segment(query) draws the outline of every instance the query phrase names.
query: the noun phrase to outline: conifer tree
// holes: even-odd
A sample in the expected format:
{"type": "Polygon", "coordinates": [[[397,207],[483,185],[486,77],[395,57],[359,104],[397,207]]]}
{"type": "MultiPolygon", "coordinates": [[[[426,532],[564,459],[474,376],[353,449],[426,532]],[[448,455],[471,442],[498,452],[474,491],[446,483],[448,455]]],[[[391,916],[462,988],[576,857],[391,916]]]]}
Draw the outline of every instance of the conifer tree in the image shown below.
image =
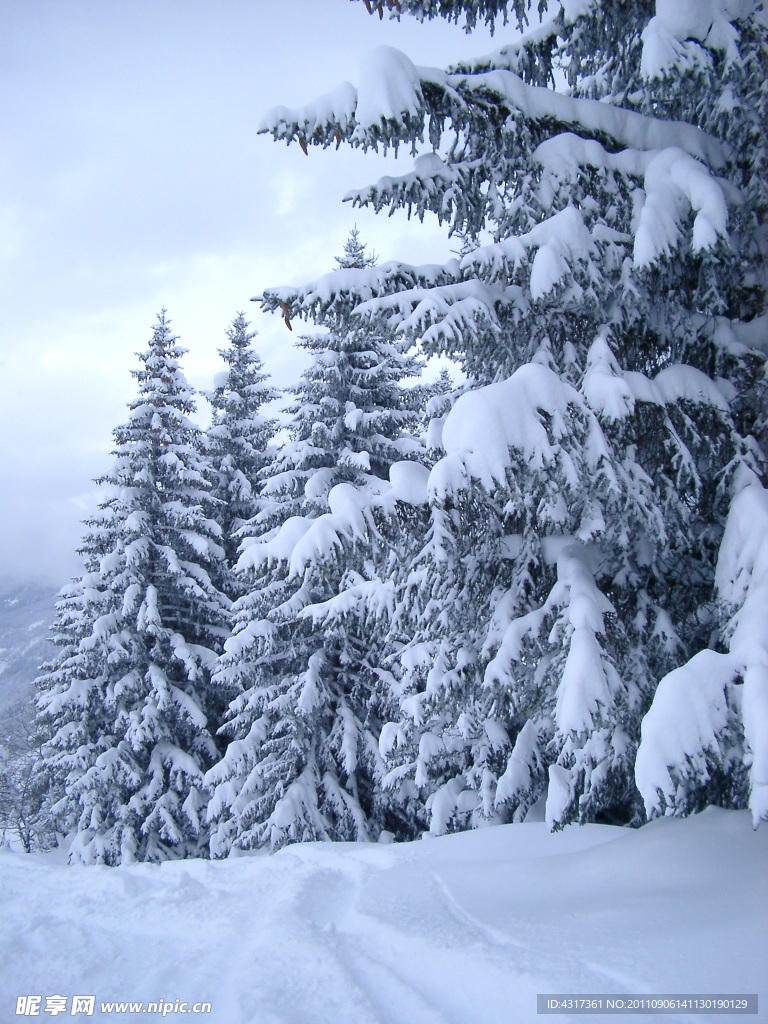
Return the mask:
{"type": "Polygon", "coordinates": [[[389,784],[417,786],[434,832],[489,820],[518,820],[542,796],[553,828],[574,820],[640,821],[645,812],[686,811],[710,801],[742,806],[749,796],[756,819],[768,813],[768,759],[763,645],[750,599],[763,593],[762,559],[744,545],[740,508],[762,509],[764,472],[765,273],[761,223],[766,212],[765,137],[765,11],[761,3],[684,5],[620,3],[551,4],[540,20],[524,2],[402,0],[391,15],[513,22],[523,35],[485,57],[442,71],[417,67],[401,52],[382,46],[367,59],[364,80],[294,112],[280,107],[265,118],[262,129],[301,146],[424,147],[411,172],[352,194],[361,205],[435,215],[463,240],[460,258],[424,268],[393,263],[293,292],[264,295],[268,308],[282,301],[289,315],[318,315],[341,304],[355,313],[460,361],[470,384],[441,422],[443,456],[430,472],[429,542],[397,580],[397,619],[408,640],[391,666],[401,713],[382,733],[382,749],[390,759],[389,784]],[[701,709],[689,683],[696,670],[666,675],[712,647],[724,658],[701,709]],[[649,716],[635,784],[635,761],[643,722],[659,685],[666,712],[649,716]],[[689,750],[663,733],[674,707],[672,730],[696,739],[689,750]]]}
{"type": "MultiPolygon", "coordinates": [[[[220,503],[216,517],[222,529],[223,545],[226,551],[228,569],[232,569],[236,561],[239,542],[238,530],[261,513],[264,504],[260,499],[261,477],[271,455],[269,444],[277,429],[277,420],[263,415],[261,407],[279,396],[279,392],[268,384],[268,375],[262,371],[262,361],[252,347],[252,341],[258,332],[248,330],[249,324],[241,311],[226,332],[230,343],[228,348],[219,350],[219,354],[228,367],[227,371],[217,376],[215,390],[207,396],[213,410],[212,422],[207,432],[207,452],[215,474],[212,497],[220,503]]],[[[231,597],[239,596],[234,575],[230,574],[231,597]]]]}
{"type": "MultiPolygon", "coordinates": [[[[215,676],[239,690],[224,731],[231,739],[224,760],[208,773],[214,792],[208,814],[216,824],[210,849],[219,856],[233,847],[275,846],[302,839],[365,839],[375,837],[386,822],[378,782],[382,773],[377,737],[383,712],[380,693],[387,695],[372,667],[376,615],[362,611],[357,591],[381,594],[387,590],[381,564],[394,556],[383,540],[389,517],[373,509],[388,484],[389,467],[420,448],[408,432],[416,417],[416,398],[399,383],[419,370],[416,362],[386,330],[354,318],[342,304],[320,318],[326,333],[303,337],[300,344],[312,353],[312,361],[294,390],[289,442],[279,451],[266,471],[263,493],[274,501],[272,522],[264,521],[239,560],[250,592],[237,602],[235,628],[215,676]],[[345,609],[326,604],[339,597],[345,609]]],[[[371,262],[354,231],[333,277],[364,274],[371,262]]]]}
{"type": "Polygon", "coordinates": [[[56,821],[51,812],[51,800],[44,776],[39,770],[41,756],[35,726],[35,708],[33,699],[25,697],[4,710],[3,719],[0,725],[0,841],[17,843],[26,852],[51,849],[57,845],[56,821]]]}
{"type": "Polygon", "coordinates": [[[352,229],[344,247],[344,256],[334,258],[341,269],[364,269],[375,265],[377,261],[376,253],[367,254],[365,244],[360,241],[359,232],[356,226],[352,229]]]}
{"type": "Polygon", "coordinates": [[[227,631],[227,601],[211,581],[220,574],[224,554],[214,516],[208,465],[204,457],[202,434],[189,418],[195,407],[193,392],[181,372],[181,349],[163,310],[135,376],[140,387],[126,423],[115,430],[115,462],[110,472],[97,481],[105,495],[83,541],[84,575],[64,591],[57,610],[57,657],[37,680],[40,729],[44,737],[44,771],[59,799],[53,809],[64,831],[74,832],[71,859],[111,864],[200,854],[206,850],[204,773],[221,753],[215,734],[228,700],[220,684],[211,684],[211,672],[227,631]]]}

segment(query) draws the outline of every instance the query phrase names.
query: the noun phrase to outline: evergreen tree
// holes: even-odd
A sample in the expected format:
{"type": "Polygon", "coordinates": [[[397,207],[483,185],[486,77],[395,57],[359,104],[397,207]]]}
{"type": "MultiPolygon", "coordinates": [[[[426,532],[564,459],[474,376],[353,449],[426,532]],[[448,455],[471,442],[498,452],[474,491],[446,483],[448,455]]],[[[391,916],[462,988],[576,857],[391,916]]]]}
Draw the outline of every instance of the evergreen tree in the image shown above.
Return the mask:
{"type": "Polygon", "coordinates": [[[410,172],[354,194],[358,204],[434,214],[464,241],[459,257],[438,268],[393,264],[266,301],[287,303],[291,314],[335,308],[338,303],[421,342],[425,351],[458,358],[471,384],[442,422],[442,450],[429,481],[431,527],[427,545],[397,579],[399,630],[409,636],[392,667],[401,713],[381,737],[391,765],[388,783],[417,785],[435,832],[488,820],[518,820],[542,796],[553,828],[572,820],[640,821],[645,810],[686,811],[710,801],[742,806],[749,786],[755,818],[768,814],[763,645],[746,643],[746,596],[761,593],[760,559],[735,543],[722,547],[729,502],[741,508],[743,490],[761,495],[765,458],[757,440],[764,429],[765,275],[761,234],[766,208],[765,13],[762,3],[687,5],[636,3],[555,4],[540,21],[523,2],[403,0],[392,13],[476,21],[512,16],[524,35],[486,57],[442,71],[417,69],[404,54],[383,46],[371,54],[362,86],[333,94],[337,102],[268,114],[262,129],[281,139],[325,146],[345,140],[364,149],[430,142],[410,172]],[[714,645],[728,661],[707,704],[710,724],[690,751],[651,738],[661,715],[650,717],[637,790],[634,770],[642,723],[657,691],[676,690],[675,724],[684,734],[699,716],[695,699],[665,674],[714,645]],[[718,552],[743,583],[714,588],[718,552]]]}
{"type": "MultiPolygon", "coordinates": [[[[262,371],[262,361],[252,348],[252,341],[257,332],[248,332],[249,324],[241,311],[227,331],[230,346],[218,352],[228,367],[227,372],[217,376],[215,390],[207,396],[213,410],[212,422],[207,432],[207,451],[215,473],[212,497],[220,503],[217,518],[222,530],[223,545],[226,551],[228,568],[232,568],[236,562],[239,540],[238,531],[262,512],[264,503],[260,501],[260,478],[271,455],[269,444],[277,429],[277,420],[262,415],[261,406],[279,397],[279,392],[267,383],[268,375],[262,371]]],[[[236,578],[230,574],[231,597],[239,596],[236,578]]]]}
{"type": "Polygon", "coordinates": [[[51,812],[51,802],[43,774],[39,770],[41,754],[35,727],[35,707],[31,698],[24,698],[5,710],[0,726],[0,841],[19,846],[26,852],[51,849],[57,845],[56,822],[51,812]]]}
{"type": "Polygon", "coordinates": [[[349,237],[345,243],[343,256],[334,258],[341,269],[364,269],[375,265],[377,261],[376,254],[367,255],[365,244],[360,241],[358,228],[355,226],[350,233],[349,237]]]}
{"type": "Polygon", "coordinates": [[[214,517],[208,465],[202,453],[203,437],[189,418],[196,403],[179,365],[183,353],[163,310],[135,375],[140,387],[126,424],[115,429],[115,464],[98,482],[105,495],[83,541],[84,575],[64,591],[57,608],[56,637],[59,654],[38,679],[38,724],[45,739],[43,769],[58,800],[53,809],[64,831],[74,831],[70,858],[106,864],[192,855],[205,851],[203,774],[221,753],[214,735],[228,700],[220,684],[211,684],[211,671],[227,631],[227,601],[211,581],[220,574],[224,555],[214,517]]]}
{"type": "MultiPolygon", "coordinates": [[[[378,500],[388,485],[389,467],[420,447],[408,432],[415,419],[416,398],[399,383],[419,370],[416,362],[386,330],[351,316],[348,308],[341,304],[317,318],[327,332],[302,338],[301,345],[312,353],[312,362],[294,390],[290,439],[269,465],[262,492],[275,501],[271,522],[263,520],[240,560],[250,592],[237,602],[234,632],[215,676],[239,691],[224,730],[231,739],[224,760],[207,775],[214,792],[208,815],[217,823],[210,849],[218,856],[231,849],[306,839],[365,839],[375,837],[386,822],[378,784],[382,771],[377,738],[383,711],[380,694],[388,695],[375,671],[374,638],[377,615],[362,609],[358,594],[385,593],[394,551],[382,539],[390,526],[378,500]]],[[[332,278],[364,274],[370,262],[354,231],[332,278]]],[[[276,301],[288,307],[290,289],[280,289],[276,301]]]]}

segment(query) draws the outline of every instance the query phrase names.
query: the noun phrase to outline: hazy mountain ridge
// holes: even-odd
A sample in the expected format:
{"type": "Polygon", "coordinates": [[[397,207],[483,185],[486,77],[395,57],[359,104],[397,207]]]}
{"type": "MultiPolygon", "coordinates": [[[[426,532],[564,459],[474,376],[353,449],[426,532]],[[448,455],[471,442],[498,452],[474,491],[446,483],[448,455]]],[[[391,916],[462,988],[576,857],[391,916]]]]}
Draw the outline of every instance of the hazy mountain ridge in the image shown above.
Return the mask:
{"type": "Polygon", "coordinates": [[[39,666],[53,653],[53,647],[49,640],[57,592],[53,587],[47,585],[0,578],[0,714],[31,691],[31,685],[37,674],[39,666]]]}

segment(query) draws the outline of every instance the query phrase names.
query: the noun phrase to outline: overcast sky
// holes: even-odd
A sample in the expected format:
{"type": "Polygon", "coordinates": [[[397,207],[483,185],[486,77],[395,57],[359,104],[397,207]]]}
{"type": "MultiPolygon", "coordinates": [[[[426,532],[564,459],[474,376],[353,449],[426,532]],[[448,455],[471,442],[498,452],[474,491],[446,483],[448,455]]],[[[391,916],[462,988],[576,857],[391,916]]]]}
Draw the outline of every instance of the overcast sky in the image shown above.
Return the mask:
{"type": "Polygon", "coordinates": [[[0,0],[0,575],[45,579],[59,586],[80,571],[75,549],[97,494],[91,479],[109,467],[113,428],[126,419],[126,406],[135,393],[136,352],[146,348],[157,312],[164,305],[188,353],[183,368],[195,388],[208,388],[222,366],[215,350],[226,343],[224,331],[241,308],[258,331],[257,348],[278,385],[292,384],[301,368],[280,317],[263,317],[249,300],[265,287],[309,280],[331,269],[354,223],[380,258],[421,262],[445,257],[451,245],[436,225],[357,210],[340,201],[348,190],[374,182],[382,173],[402,173],[411,163],[348,150],[303,152],[255,133],[260,118],[273,105],[301,106],[345,79],[355,82],[365,54],[381,43],[402,48],[418,64],[440,65],[490,50],[502,42],[483,31],[469,36],[445,22],[382,21],[344,0],[0,0]]]}

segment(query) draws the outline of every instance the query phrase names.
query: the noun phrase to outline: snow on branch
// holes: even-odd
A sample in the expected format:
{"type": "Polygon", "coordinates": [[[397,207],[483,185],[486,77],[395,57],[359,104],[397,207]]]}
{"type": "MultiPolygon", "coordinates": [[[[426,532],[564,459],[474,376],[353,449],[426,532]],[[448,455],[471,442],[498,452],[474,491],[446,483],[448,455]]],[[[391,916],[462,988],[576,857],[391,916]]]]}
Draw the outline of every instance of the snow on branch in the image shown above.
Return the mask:
{"type": "Polygon", "coordinates": [[[677,146],[716,169],[725,166],[727,156],[724,144],[689,123],[654,118],[596,100],[571,97],[544,87],[527,85],[517,74],[503,70],[495,70],[471,76],[447,75],[447,84],[470,101],[473,93],[482,92],[492,95],[512,112],[518,112],[534,121],[551,121],[564,125],[571,125],[581,132],[593,133],[610,140],[616,144],[639,150],[656,150],[677,146]]]}
{"type": "Polygon", "coordinates": [[[743,17],[754,8],[753,0],[697,0],[693,3],[676,0],[656,0],[656,13],[644,29],[642,35],[643,46],[641,62],[641,73],[647,79],[659,78],[676,72],[682,74],[694,68],[711,69],[712,62],[708,49],[724,52],[727,66],[740,59],[737,44],[739,33],[730,20],[743,17]]]}
{"type": "MultiPolygon", "coordinates": [[[[498,807],[507,801],[511,802],[532,791],[535,775],[542,770],[541,746],[542,739],[535,724],[529,718],[518,735],[504,771],[498,780],[494,804],[498,807]]],[[[529,805],[525,803],[525,810],[529,805]]]]}
{"type": "Polygon", "coordinates": [[[510,378],[460,395],[449,413],[443,427],[443,445],[448,455],[437,463],[430,474],[429,490],[433,500],[441,501],[454,491],[464,488],[469,478],[476,480],[488,491],[506,483],[508,473],[518,460],[533,472],[559,461],[564,480],[576,485],[577,471],[558,441],[568,436],[571,428],[569,424],[574,412],[586,412],[584,401],[577,391],[549,368],[541,364],[531,363],[519,368],[510,378]]]}
{"type": "Polygon", "coordinates": [[[449,210],[454,192],[461,188],[459,172],[456,167],[447,165],[437,153],[425,153],[415,158],[413,170],[399,177],[384,176],[372,186],[348,191],[343,198],[345,202],[351,202],[356,206],[373,205],[377,212],[386,202],[401,207],[407,207],[410,215],[412,208],[416,206],[417,216],[422,217],[429,200],[435,205],[439,199],[441,212],[449,210]]]}
{"type": "Polygon", "coordinates": [[[678,791],[680,769],[688,777],[701,781],[708,778],[707,753],[723,756],[718,738],[728,726],[728,703],[725,690],[731,686],[738,673],[738,665],[734,657],[707,650],[699,652],[684,665],[667,674],[659,683],[651,707],[642,722],[642,737],[635,762],[635,778],[649,816],[660,813],[664,805],[672,809],[680,798],[678,791]]]}
{"type": "Polygon", "coordinates": [[[680,220],[687,204],[696,212],[693,227],[692,247],[694,252],[712,248],[719,236],[726,236],[727,206],[722,188],[702,164],[677,147],[670,147],[657,154],[649,161],[645,174],[645,201],[640,212],[634,247],[634,266],[639,267],[649,266],[661,255],[669,255],[680,238],[680,220]]]}
{"type": "Polygon", "coordinates": [[[403,123],[419,131],[424,119],[425,110],[421,78],[431,79],[437,70],[416,67],[404,53],[391,47],[381,46],[368,53],[362,63],[357,89],[347,81],[311,103],[299,108],[276,107],[267,112],[257,128],[260,133],[271,133],[275,139],[298,140],[305,152],[307,143],[319,144],[325,147],[334,142],[338,146],[343,138],[364,148],[385,141],[381,130],[403,123]]]}
{"type": "Polygon", "coordinates": [[[750,773],[750,806],[755,824],[761,819],[768,819],[768,493],[754,477],[736,496],[731,505],[717,565],[716,584],[720,598],[725,606],[736,609],[726,629],[731,653],[743,667],[744,685],[742,708],[744,732],[752,757],[750,773]]]}
{"type": "Polygon", "coordinates": [[[612,604],[596,585],[586,549],[581,545],[573,543],[564,547],[557,564],[558,580],[556,601],[564,606],[568,644],[568,653],[556,696],[555,721],[560,734],[589,732],[596,728],[600,709],[609,709],[613,702],[613,694],[619,687],[620,681],[614,667],[604,654],[596,636],[604,633],[604,613],[615,612],[612,604]]]}
{"type": "Polygon", "coordinates": [[[698,405],[708,405],[726,415],[730,414],[729,403],[717,383],[696,367],[682,364],[671,364],[663,369],[652,379],[638,371],[623,371],[612,352],[605,334],[600,333],[595,339],[588,352],[586,372],[581,384],[581,390],[590,408],[601,417],[614,420],[621,419],[634,413],[636,401],[663,406],[672,406],[682,402],[698,405]]]}
{"type": "Polygon", "coordinates": [[[392,619],[395,613],[397,601],[394,581],[390,579],[383,580],[379,579],[367,580],[361,578],[326,601],[307,606],[300,614],[300,618],[311,618],[315,627],[338,623],[351,615],[358,615],[363,608],[366,615],[375,619],[381,617],[392,619]]]}
{"type": "MultiPolygon", "coordinates": [[[[564,25],[572,25],[581,17],[588,14],[595,7],[595,0],[561,0],[555,14],[536,24],[531,24],[520,37],[494,51],[477,59],[462,62],[450,70],[454,73],[475,73],[493,68],[501,68],[515,72],[519,70],[522,58],[528,49],[535,47],[554,39],[561,33],[564,25]]],[[[538,11],[529,9],[528,16],[533,22],[538,11]]],[[[553,5],[549,5],[547,11],[555,9],[553,5]]]]}
{"type": "Polygon", "coordinates": [[[706,316],[702,314],[694,314],[693,320],[696,327],[703,334],[712,338],[716,345],[732,355],[741,356],[751,349],[768,354],[768,315],[759,316],[749,321],[734,320],[721,316],[706,316]]]}
{"type": "MultiPolygon", "coordinates": [[[[534,152],[534,159],[549,174],[562,181],[572,178],[584,167],[615,173],[644,182],[644,194],[638,190],[639,208],[634,239],[634,266],[645,267],[671,252],[681,236],[681,221],[690,209],[694,211],[692,247],[695,252],[712,248],[720,235],[725,237],[728,211],[723,185],[709,173],[705,165],[676,146],[659,151],[630,149],[611,154],[599,142],[565,132],[544,141],[534,152]]],[[[498,277],[524,263],[534,249],[529,289],[536,300],[550,292],[580,260],[586,263],[597,256],[598,246],[617,243],[628,249],[633,236],[610,228],[601,220],[588,229],[581,211],[570,203],[526,233],[474,249],[460,261],[461,272],[489,272],[498,277]]],[[[416,158],[413,171],[398,178],[384,177],[368,189],[351,192],[346,197],[361,205],[372,201],[376,207],[382,199],[399,206],[416,206],[419,214],[431,203],[443,211],[450,208],[455,190],[460,188],[458,168],[446,165],[435,153],[416,158]]]]}
{"type": "Polygon", "coordinates": [[[640,178],[645,174],[650,161],[658,151],[629,148],[614,152],[608,151],[598,140],[584,138],[572,132],[561,132],[545,140],[537,146],[532,155],[535,162],[562,180],[572,180],[581,168],[587,167],[602,171],[615,171],[631,177],[640,178]]]}
{"type": "Polygon", "coordinates": [[[355,307],[364,302],[416,288],[424,289],[442,285],[456,279],[458,275],[458,261],[452,260],[445,265],[429,264],[416,267],[395,261],[364,269],[350,268],[335,270],[303,286],[287,286],[268,289],[255,301],[261,301],[263,310],[270,311],[280,308],[287,317],[313,317],[318,324],[330,312],[341,307],[355,307]]]}
{"type": "Polygon", "coordinates": [[[363,148],[392,145],[404,139],[421,139],[429,105],[434,104],[444,112],[446,104],[465,115],[481,98],[492,98],[511,114],[518,113],[535,122],[550,122],[575,129],[580,134],[598,135],[614,144],[641,150],[657,150],[676,146],[716,169],[726,165],[726,146],[689,123],[663,120],[591,99],[571,97],[540,86],[528,85],[511,70],[498,69],[471,74],[450,74],[434,68],[416,67],[405,54],[388,47],[379,47],[364,59],[358,90],[346,83],[302,108],[277,107],[266,113],[257,130],[288,142],[297,139],[304,150],[309,143],[325,146],[345,140],[363,148]]]}
{"type": "Polygon", "coordinates": [[[612,154],[598,142],[566,132],[546,140],[537,147],[533,154],[535,161],[550,174],[561,180],[571,180],[585,167],[643,181],[645,194],[635,232],[634,263],[635,267],[648,266],[660,256],[669,253],[679,239],[681,218],[690,208],[695,212],[692,246],[695,252],[713,247],[718,236],[725,236],[728,212],[725,189],[732,202],[739,203],[741,198],[738,192],[712,176],[704,164],[676,145],[659,150],[630,148],[612,154]]]}
{"type": "Polygon", "coordinates": [[[374,318],[380,314],[388,315],[396,329],[407,335],[420,337],[424,345],[439,348],[444,344],[459,343],[475,332],[479,321],[485,321],[498,328],[498,312],[501,307],[514,304],[521,290],[513,286],[506,289],[493,285],[488,285],[477,278],[436,287],[408,289],[382,299],[363,302],[354,310],[359,316],[374,318]]]}
{"type": "Polygon", "coordinates": [[[409,118],[421,119],[424,103],[419,72],[407,56],[400,51],[387,46],[381,46],[369,53],[364,62],[357,97],[355,115],[357,123],[356,135],[363,138],[367,130],[377,127],[383,122],[391,121],[396,122],[409,118]]]}
{"type": "Polygon", "coordinates": [[[720,550],[716,575],[717,592],[724,607],[734,610],[725,631],[730,653],[702,651],[660,680],[653,702],[642,724],[642,740],[636,756],[636,781],[649,815],[661,812],[663,802],[671,814],[685,798],[687,790],[709,780],[708,754],[726,758],[728,737],[738,732],[738,708],[751,763],[749,803],[755,826],[768,816],[768,493],[754,476],[739,492],[732,502],[720,550]]]}
{"type": "Polygon", "coordinates": [[[570,205],[522,235],[512,236],[497,243],[478,247],[463,258],[460,265],[462,270],[482,271],[490,269],[498,273],[505,267],[516,268],[528,258],[530,250],[537,249],[531,267],[530,292],[534,300],[542,298],[562,280],[578,259],[588,260],[595,250],[596,238],[605,239],[606,227],[601,224],[593,234],[588,229],[579,210],[570,205]]]}
{"type": "MultiPolygon", "coordinates": [[[[390,16],[398,18],[404,12],[416,17],[419,21],[430,20],[438,17],[458,23],[461,18],[465,19],[465,31],[471,30],[481,18],[492,28],[496,19],[501,17],[506,25],[508,18],[508,0],[474,0],[469,4],[464,0],[361,0],[370,14],[378,13],[379,19],[383,18],[385,6],[390,12],[390,16]]],[[[575,0],[566,0],[568,4],[575,0]]]]}
{"type": "MultiPolygon", "coordinates": [[[[260,568],[263,564],[287,563],[290,577],[301,576],[311,564],[332,560],[345,541],[364,540],[371,528],[370,515],[375,508],[391,513],[396,502],[414,505],[426,503],[428,470],[417,462],[395,462],[390,468],[390,480],[386,481],[371,477],[363,488],[347,483],[336,484],[330,491],[327,498],[330,511],[315,517],[295,516],[286,520],[279,529],[262,540],[254,540],[243,552],[238,562],[239,572],[260,568]]],[[[332,610],[343,613],[343,595],[340,604],[332,610]]]]}

